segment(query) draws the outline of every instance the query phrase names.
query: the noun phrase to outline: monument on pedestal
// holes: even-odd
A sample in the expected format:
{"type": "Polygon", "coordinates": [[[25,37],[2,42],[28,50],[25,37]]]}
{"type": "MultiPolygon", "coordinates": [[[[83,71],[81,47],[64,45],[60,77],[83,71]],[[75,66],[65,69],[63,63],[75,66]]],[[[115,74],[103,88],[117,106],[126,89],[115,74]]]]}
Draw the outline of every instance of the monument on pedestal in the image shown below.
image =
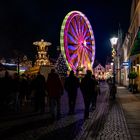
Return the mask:
{"type": "Polygon", "coordinates": [[[32,43],[37,46],[38,55],[35,63],[35,66],[50,65],[51,64],[49,60],[49,55],[47,54],[48,48],[51,44],[50,42],[47,42],[42,39],[40,40],[42,41],[37,41],[32,43]]]}
{"type": "Polygon", "coordinates": [[[47,42],[42,39],[41,40],[41,41],[32,42],[34,43],[32,44],[37,46],[37,50],[38,54],[36,58],[36,60],[34,66],[27,71],[26,73],[29,74],[34,75],[38,73],[39,72],[45,76],[46,79],[48,75],[48,74],[53,67],[54,69],[54,65],[52,65],[49,59],[49,56],[47,52],[48,51],[48,47],[52,44],[49,42],[47,42]]]}

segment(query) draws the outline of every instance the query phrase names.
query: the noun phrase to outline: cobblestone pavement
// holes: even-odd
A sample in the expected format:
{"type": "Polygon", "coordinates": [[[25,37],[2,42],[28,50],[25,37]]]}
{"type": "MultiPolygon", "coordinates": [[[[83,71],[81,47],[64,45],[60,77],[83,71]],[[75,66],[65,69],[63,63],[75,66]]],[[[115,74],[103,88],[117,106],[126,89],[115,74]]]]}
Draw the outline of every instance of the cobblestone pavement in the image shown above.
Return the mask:
{"type": "Polygon", "coordinates": [[[90,120],[89,121],[87,126],[83,126],[83,130],[80,135],[80,132],[75,139],[76,140],[115,140],[131,140],[131,138],[126,122],[122,108],[118,102],[119,101],[109,101],[109,97],[108,93],[109,93],[107,85],[103,85],[101,90],[102,96],[99,96],[98,99],[97,107],[98,107],[91,115],[92,119],[90,120]]]}
{"type": "Polygon", "coordinates": [[[22,121],[19,118],[19,121],[13,122],[13,125],[8,123],[7,124],[3,124],[3,128],[0,124],[0,128],[4,130],[4,125],[6,126],[6,130],[0,131],[5,135],[0,135],[6,140],[54,140],[58,139],[65,140],[98,140],[131,140],[131,136],[130,136],[124,116],[124,114],[120,105],[117,101],[113,102],[109,100],[109,92],[108,85],[104,84],[101,84],[101,93],[97,100],[97,108],[92,112],[90,112],[90,118],[92,118],[84,122],[83,119],[83,111],[84,107],[83,104],[83,100],[80,92],[79,90],[78,97],[76,108],[76,114],[74,115],[67,115],[68,108],[66,95],[62,97],[63,102],[62,103],[62,117],[59,121],[51,122],[49,119],[49,114],[41,115],[38,118],[34,115],[28,119],[24,120],[24,117],[22,121]],[[12,133],[6,131],[13,130],[13,132],[12,133]]]}

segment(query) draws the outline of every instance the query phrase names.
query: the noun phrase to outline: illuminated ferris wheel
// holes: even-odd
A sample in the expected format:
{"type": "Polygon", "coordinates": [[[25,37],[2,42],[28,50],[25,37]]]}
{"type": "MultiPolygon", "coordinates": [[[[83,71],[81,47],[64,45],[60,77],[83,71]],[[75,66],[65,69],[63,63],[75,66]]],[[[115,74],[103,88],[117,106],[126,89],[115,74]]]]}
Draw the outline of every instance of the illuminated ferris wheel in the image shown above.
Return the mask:
{"type": "Polygon", "coordinates": [[[82,68],[86,70],[89,69],[91,70],[94,62],[95,56],[95,41],[93,33],[92,28],[86,16],[82,13],[78,11],[71,11],[71,12],[67,14],[63,21],[61,29],[60,38],[61,52],[62,52],[67,64],[69,69],[71,70],[71,69],[75,71],[79,68],[82,68]]]}

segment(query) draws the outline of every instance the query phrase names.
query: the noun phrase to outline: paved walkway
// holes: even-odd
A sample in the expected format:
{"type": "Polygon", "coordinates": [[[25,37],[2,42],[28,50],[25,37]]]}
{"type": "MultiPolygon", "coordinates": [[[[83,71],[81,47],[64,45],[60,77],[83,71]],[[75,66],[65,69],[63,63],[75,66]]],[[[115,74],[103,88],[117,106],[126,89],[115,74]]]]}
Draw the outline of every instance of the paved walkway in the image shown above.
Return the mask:
{"type": "Polygon", "coordinates": [[[140,94],[133,94],[129,92],[126,88],[122,87],[118,87],[118,92],[116,101],[109,101],[109,92],[107,83],[101,84],[101,94],[97,100],[97,109],[90,113],[90,119],[84,122],[83,119],[83,113],[84,109],[83,100],[79,90],[76,107],[76,114],[71,116],[67,115],[68,111],[68,107],[67,94],[62,97],[62,118],[59,120],[51,123],[50,116],[48,113],[41,115],[36,113],[32,113],[26,114],[17,118],[7,119],[6,120],[7,116],[4,121],[0,120],[0,140],[55,140],[59,139],[64,140],[118,140],[140,140],[140,94]]]}
{"type": "Polygon", "coordinates": [[[62,111],[61,109],[62,117],[60,120],[53,122],[52,121],[49,113],[48,112],[44,114],[34,113],[33,112],[29,113],[22,114],[14,116],[10,116],[0,117],[0,140],[30,140],[45,139],[52,140],[58,139],[58,135],[57,137],[58,133],[61,140],[65,140],[67,136],[69,136],[67,140],[72,140],[78,133],[83,123],[83,113],[84,109],[83,100],[80,90],[78,93],[76,108],[76,114],[74,115],[68,115],[68,104],[67,93],[65,93],[62,97],[61,101],[61,105],[62,111]]]}
{"type": "Polygon", "coordinates": [[[102,87],[101,90],[102,96],[98,96],[97,109],[91,114],[93,119],[89,120],[87,128],[78,136],[77,135],[76,140],[115,140],[131,140],[131,136],[128,129],[127,125],[122,108],[116,99],[116,101],[109,101],[109,96],[108,85],[105,84],[100,86],[102,87]]]}
{"type": "Polygon", "coordinates": [[[120,103],[123,109],[125,116],[128,127],[129,130],[133,140],[140,140],[140,93],[134,94],[133,94],[130,92],[124,87],[118,87],[118,100],[120,103]]]}

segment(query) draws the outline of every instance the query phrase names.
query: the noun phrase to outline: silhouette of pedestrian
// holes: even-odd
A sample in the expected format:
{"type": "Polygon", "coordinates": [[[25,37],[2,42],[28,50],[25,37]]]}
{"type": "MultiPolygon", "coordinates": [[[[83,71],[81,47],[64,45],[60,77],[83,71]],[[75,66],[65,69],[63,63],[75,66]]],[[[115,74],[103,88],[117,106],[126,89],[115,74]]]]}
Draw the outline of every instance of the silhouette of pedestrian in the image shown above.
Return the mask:
{"type": "Polygon", "coordinates": [[[85,108],[84,114],[84,118],[85,120],[89,118],[89,110],[92,99],[92,95],[94,90],[94,85],[93,87],[94,83],[94,80],[92,78],[92,71],[91,70],[87,70],[86,72],[86,76],[85,74],[84,79],[83,77],[81,81],[80,88],[81,90],[83,95],[85,108]]]}
{"type": "Polygon", "coordinates": [[[22,111],[20,104],[20,96],[19,98],[20,94],[20,91],[19,93],[20,89],[20,85],[19,78],[20,80],[18,73],[14,73],[13,76],[12,81],[11,85],[12,83],[12,93],[14,97],[14,108],[16,112],[18,112],[22,111]]]}
{"type": "Polygon", "coordinates": [[[99,86],[98,82],[95,78],[95,75],[92,75],[93,81],[94,81],[93,86],[92,100],[91,104],[91,108],[93,111],[96,107],[97,95],[98,97],[99,91],[99,86]]]}
{"type": "Polygon", "coordinates": [[[35,96],[35,109],[36,111],[40,111],[40,113],[46,112],[45,111],[45,77],[44,76],[40,74],[40,73],[39,71],[34,81],[35,96]]]}
{"type": "Polygon", "coordinates": [[[53,120],[54,119],[57,117],[58,120],[60,117],[60,113],[61,115],[60,110],[61,110],[60,107],[60,99],[63,92],[63,88],[61,80],[59,76],[55,71],[55,69],[52,69],[50,73],[49,72],[46,84],[46,87],[48,94],[50,106],[50,110],[52,115],[53,120]],[[56,113],[55,111],[55,107],[57,111],[56,113]]]}
{"type": "Polygon", "coordinates": [[[69,114],[74,114],[76,101],[77,94],[77,90],[79,86],[79,79],[74,75],[74,71],[72,70],[71,69],[70,74],[65,80],[64,87],[68,94],[69,104],[69,114]]]}
{"type": "Polygon", "coordinates": [[[11,82],[12,84],[12,78],[7,70],[6,72],[5,70],[5,76],[3,78],[3,82],[2,80],[3,84],[2,82],[3,87],[2,87],[4,91],[3,92],[3,100],[4,106],[5,108],[6,106],[5,111],[7,107],[8,109],[9,108],[9,104],[11,101],[12,86],[11,82]]]}
{"type": "Polygon", "coordinates": [[[115,84],[113,82],[110,86],[110,96],[112,100],[115,100],[116,98],[117,88],[115,84]]]}
{"type": "Polygon", "coordinates": [[[22,74],[20,78],[19,85],[19,95],[20,105],[21,107],[24,106],[26,97],[27,97],[28,86],[28,82],[26,78],[25,74],[22,74]]]}

